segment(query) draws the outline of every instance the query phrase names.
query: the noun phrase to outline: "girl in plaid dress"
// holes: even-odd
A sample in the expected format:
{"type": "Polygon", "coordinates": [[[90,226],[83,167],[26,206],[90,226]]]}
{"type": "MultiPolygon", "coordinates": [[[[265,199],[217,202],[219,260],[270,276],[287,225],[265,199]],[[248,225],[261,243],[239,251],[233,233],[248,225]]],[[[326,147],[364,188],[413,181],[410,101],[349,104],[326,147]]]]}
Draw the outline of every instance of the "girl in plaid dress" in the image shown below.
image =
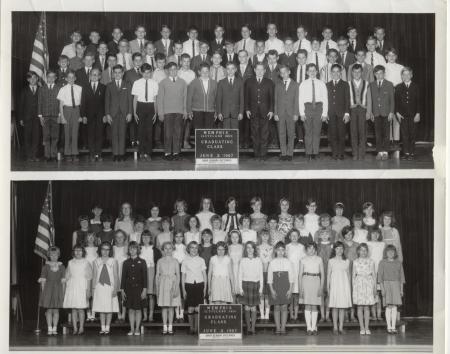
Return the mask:
{"type": "Polygon", "coordinates": [[[255,334],[256,316],[257,305],[259,305],[263,290],[263,267],[261,259],[258,257],[256,244],[249,240],[245,245],[243,256],[239,266],[238,283],[241,303],[245,306],[245,315],[248,334],[255,334]]]}

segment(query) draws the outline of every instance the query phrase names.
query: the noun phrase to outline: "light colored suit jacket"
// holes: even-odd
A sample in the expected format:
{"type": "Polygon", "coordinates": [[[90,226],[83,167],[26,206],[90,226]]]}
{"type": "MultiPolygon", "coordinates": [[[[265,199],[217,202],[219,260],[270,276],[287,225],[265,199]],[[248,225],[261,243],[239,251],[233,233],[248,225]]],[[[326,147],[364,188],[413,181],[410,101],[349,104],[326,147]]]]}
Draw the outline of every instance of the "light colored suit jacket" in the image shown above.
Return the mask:
{"type": "Polygon", "coordinates": [[[141,52],[140,46],[137,39],[135,39],[129,42],[130,53],[132,54],[138,52],[144,53],[145,49],[145,45],[147,44],[148,40],[144,39],[143,48],[141,52]]]}

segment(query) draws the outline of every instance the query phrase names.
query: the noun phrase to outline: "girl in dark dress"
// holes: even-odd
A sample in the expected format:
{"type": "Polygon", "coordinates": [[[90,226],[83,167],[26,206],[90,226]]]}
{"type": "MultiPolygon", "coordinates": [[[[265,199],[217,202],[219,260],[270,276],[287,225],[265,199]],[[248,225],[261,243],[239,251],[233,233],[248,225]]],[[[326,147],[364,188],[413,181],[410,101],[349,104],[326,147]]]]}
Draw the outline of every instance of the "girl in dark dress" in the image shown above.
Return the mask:
{"type": "Polygon", "coordinates": [[[49,261],[46,262],[42,269],[40,277],[38,281],[41,285],[41,294],[39,304],[40,307],[46,308],[46,318],[48,329],[48,335],[56,335],[59,318],[59,308],[63,307],[65,276],[65,267],[58,259],[60,255],[60,249],[54,246],[49,248],[48,253],[49,261]]]}
{"type": "Polygon", "coordinates": [[[128,252],[129,258],[123,262],[121,285],[121,290],[123,298],[125,302],[124,306],[129,310],[130,331],[127,335],[141,335],[140,328],[142,314],[142,310],[145,306],[145,302],[147,295],[147,268],[145,260],[139,257],[140,247],[136,242],[133,241],[128,244],[128,252]]]}
{"type": "Polygon", "coordinates": [[[73,232],[72,239],[72,247],[76,245],[83,245],[87,236],[90,232],[90,228],[89,217],[86,215],[80,215],[78,219],[80,227],[80,229],[73,232]]]}

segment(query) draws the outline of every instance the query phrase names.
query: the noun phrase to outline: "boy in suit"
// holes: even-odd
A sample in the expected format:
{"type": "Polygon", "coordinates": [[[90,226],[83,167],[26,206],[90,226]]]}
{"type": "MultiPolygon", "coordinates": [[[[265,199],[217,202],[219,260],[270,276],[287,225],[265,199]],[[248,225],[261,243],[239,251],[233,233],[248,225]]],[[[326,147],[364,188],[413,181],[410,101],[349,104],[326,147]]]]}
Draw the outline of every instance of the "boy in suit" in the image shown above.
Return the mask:
{"type": "MultiPolygon", "coordinates": [[[[177,73],[178,77],[185,81],[187,88],[192,81],[197,77],[193,70],[190,69],[190,58],[188,54],[182,54],[181,59],[181,67],[177,73]]],[[[191,123],[189,119],[185,119],[183,129],[183,147],[186,149],[192,148],[189,142],[190,139],[191,123]]]]}
{"type": "Polygon", "coordinates": [[[376,51],[382,55],[384,56],[386,52],[388,49],[393,47],[392,43],[389,43],[391,42],[385,40],[385,29],[382,27],[378,26],[374,28],[374,34],[373,34],[376,39],[376,51]]]}
{"type": "Polygon", "coordinates": [[[91,70],[93,69],[93,65],[95,61],[95,55],[91,53],[87,53],[84,56],[83,61],[84,65],[83,68],[78,69],[75,73],[76,74],[77,84],[83,87],[89,84],[90,74],[91,70]]]}
{"type": "Polygon", "coordinates": [[[60,87],[56,82],[56,73],[50,70],[46,74],[47,79],[47,83],[40,88],[38,92],[38,116],[42,125],[43,135],[44,154],[46,161],[57,160],[57,149],[59,137],[59,130],[60,126],[59,121],[59,103],[57,97],[60,87]]]}
{"type": "MultiPolygon", "coordinates": [[[[297,61],[297,65],[291,73],[291,78],[295,80],[297,83],[299,85],[308,78],[307,75],[307,61],[308,53],[306,49],[299,49],[296,57],[297,61]]],[[[303,123],[301,119],[298,119],[295,125],[296,133],[298,144],[303,144],[304,140],[303,123]]]]}
{"type": "Polygon", "coordinates": [[[311,42],[306,38],[308,33],[304,25],[299,25],[297,28],[296,32],[298,40],[294,43],[294,52],[298,53],[297,52],[301,49],[305,49],[308,54],[311,50],[311,42]]]}
{"type": "Polygon", "coordinates": [[[140,159],[151,161],[152,147],[153,125],[156,119],[156,111],[155,109],[156,97],[158,93],[158,83],[152,79],[152,68],[148,63],[144,63],[141,68],[143,77],[134,82],[132,89],[133,101],[133,106],[134,116],[138,127],[139,143],[139,147],[140,159]]]}
{"type": "Polygon", "coordinates": [[[390,123],[394,117],[394,88],[391,82],[384,79],[385,73],[385,69],[383,65],[379,65],[374,68],[375,81],[370,84],[370,89],[372,97],[372,113],[371,118],[374,122],[375,128],[376,148],[377,152],[377,160],[388,160],[388,150],[390,127],[390,123]]]}
{"type": "Polygon", "coordinates": [[[86,47],[83,41],[79,41],[76,45],[76,55],[73,57],[69,59],[69,67],[72,71],[76,71],[81,68],[83,67],[83,60],[86,47]]]}
{"type": "Polygon", "coordinates": [[[354,54],[360,49],[365,49],[363,42],[358,39],[358,33],[356,27],[350,25],[347,29],[347,36],[349,43],[348,51],[354,54]]]}
{"type": "Polygon", "coordinates": [[[96,30],[92,30],[90,33],[89,37],[90,43],[87,45],[85,53],[88,53],[94,56],[95,57],[96,56],[99,43],[100,39],[100,35],[98,31],[96,30]]]}
{"type": "Polygon", "coordinates": [[[247,53],[249,58],[253,57],[255,50],[255,42],[256,41],[251,38],[251,32],[250,25],[246,24],[241,27],[241,35],[242,39],[235,43],[235,46],[234,51],[239,55],[240,50],[245,50],[247,53]]]}
{"type": "Polygon", "coordinates": [[[94,68],[90,73],[90,83],[83,87],[81,98],[80,114],[84,121],[87,121],[88,139],[88,145],[91,161],[101,161],[102,159],[103,134],[105,113],[105,95],[106,87],[99,82],[101,74],[99,68],[94,68]]]}
{"type": "Polygon", "coordinates": [[[226,63],[230,62],[234,62],[236,65],[236,67],[239,63],[238,56],[234,51],[234,46],[235,46],[233,42],[228,40],[226,41],[225,42],[225,51],[222,58],[222,65],[226,65],[226,63]]]}
{"type": "Polygon", "coordinates": [[[125,161],[125,147],[126,129],[127,125],[132,119],[133,101],[131,93],[131,85],[123,79],[124,72],[122,65],[115,65],[113,69],[114,80],[106,86],[105,101],[105,111],[107,124],[111,124],[113,161],[125,161]]]}
{"type": "Polygon", "coordinates": [[[279,60],[278,61],[280,65],[284,65],[288,66],[291,72],[295,68],[297,63],[296,60],[296,53],[294,53],[293,45],[294,45],[292,38],[288,37],[284,40],[284,46],[285,52],[280,54],[279,56],[279,60]]]}
{"type": "Polygon", "coordinates": [[[116,56],[117,60],[117,65],[121,65],[123,68],[124,72],[131,69],[132,67],[132,56],[129,52],[129,43],[127,39],[124,38],[120,40],[119,45],[119,51],[116,56]]]}
{"type": "Polygon", "coordinates": [[[244,103],[245,101],[245,110],[250,120],[251,126],[251,133],[253,144],[254,156],[262,161],[266,160],[269,135],[269,121],[273,118],[274,104],[274,85],[272,81],[264,77],[265,72],[265,68],[263,64],[258,64],[255,68],[256,77],[249,78],[245,84],[244,103]]]}
{"type": "Polygon", "coordinates": [[[217,82],[217,83],[226,77],[227,75],[226,69],[221,65],[222,57],[222,56],[219,50],[212,55],[212,64],[210,68],[210,78],[217,82]]]}
{"type": "Polygon", "coordinates": [[[251,61],[253,68],[254,69],[258,63],[261,63],[267,66],[267,56],[265,50],[265,41],[263,40],[257,40],[256,42],[255,53],[251,59],[251,61]]]}
{"type": "Polygon", "coordinates": [[[337,43],[332,39],[333,35],[333,31],[331,27],[329,26],[324,26],[322,30],[322,35],[323,39],[321,43],[320,44],[320,51],[324,54],[326,55],[330,49],[334,49],[338,50],[337,43]]]}
{"type": "Polygon", "coordinates": [[[171,56],[167,59],[167,63],[173,62],[177,64],[179,68],[181,67],[181,63],[183,52],[183,43],[181,42],[175,42],[173,51],[174,51],[173,55],[171,56]]]}
{"type": "Polygon", "coordinates": [[[108,48],[106,42],[100,41],[98,47],[98,51],[95,60],[94,67],[98,68],[100,71],[100,73],[104,71],[108,66],[107,57],[108,48]]]}
{"type": "Polygon", "coordinates": [[[121,29],[119,28],[121,27],[114,27],[112,31],[112,39],[109,43],[108,41],[108,53],[111,54],[116,55],[119,51],[119,43],[122,38],[123,34],[121,29]]]}
{"type": "Polygon", "coordinates": [[[210,50],[209,54],[212,56],[213,54],[217,52],[222,56],[225,54],[225,41],[223,37],[223,36],[225,32],[224,27],[220,24],[216,24],[214,30],[215,39],[214,40],[210,42],[210,50]]]}
{"type": "MultiPolygon", "coordinates": [[[[332,80],[331,75],[331,70],[333,65],[338,63],[338,61],[339,55],[337,50],[335,49],[331,49],[328,51],[327,58],[327,64],[321,68],[320,73],[320,79],[326,83],[327,83],[332,80]]],[[[345,81],[347,80],[345,68],[341,65],[342,71],[341,75],[342,74],[341,78],[345,81]]]]}
{"type": "Polygon", "coordinates": [[[166,65],[166,69],[168,72],[168,77],[161,81],[159,85],[157,99],[157,110],[159,119],[164,122],[164,138],[165,150],[164,159],[168,161],[173,160],[178,160],[180,152],[180,144],[182,136],[182,120],[187,118],[186,107],[187,87],[186,82],[177,75],[178,68],[176,64],[172,62],[166,65]]]}
{"type": "Polygon", "coordinates": [[[362,79],[370,83],[370,82],[374,81],[373,68],[369,63],[368,65],[365,61],[366,55],[366,50],[363,48],[357,50],[355,57],[356,58],[356,62],[355,63],[350,65],[349,67],[348,74],[348,80],[349,82],[352,78],[353,66],[356,64],[360,65],[362,69],[362,79]]]}
{"type": "Polygon", "coordinates": [[[338,64],[333,64],[331,71],[331,80],[326,84],[328,92],[328,137],[331,148],[333,158],[343,160],[345,152],[345,141],[346,129],[345,125],[350,121],[350,99],[349,86],[345,81],[341,79],[342,66],[338,64]]]}
{"type": "Polygon", "coordinates": [[[174,54],[173,45],[173,40],[170,39],[171,32],[171,28],[167,25],[162,25],[160,33],[162,38],[155,42],[156,53],[161,53],[165,55],[165,57],[169,57],[173,55],[174,54]]]}
{"type": "Polygon", "coordinates": [[[295,135],[295,124],[299,117],[299,86],[290,76],[290,67],[281,64],[280,69],[281,80],[275,86],[274,113],[274,120],[277,122],[279,137],[281,151],[280,160],[285,161],[292,161],[295,135]]]}
{"type": "Polygon", "coordinates": [[[414,158],[415,136],[415,130],[416,124],[420,122],[419,99],[419,88],[417,84],[411,81],[413,74],[412,68],[404,67],[401,73],[402,83],[396,86],[395,91],[395,109],[397,118],[400,122],[401,133],[401,137],[403,144],[403,152],[402,159],[413,160],[414,158]]]}
{"type": "Polygon", "coordinates": [[[337,44],[339,49],[339,53],[338,62],[340,64],[345,68],[346,72],[348,72],[349,66],[354,63],[356,59],[354,54],[348,51],[349,45],[348,38],[342,36],[338,38],[337,44]]]}
{"type": "Polygon", "coordinates": [[[189,54],[190,58],[193,58],[200,53],[199,45],[200,43],[198,39],[198,31],[197,27],[193,26],[191,26],[188,30],[187,34],[189,38],[187,41],[183,42],[183,54],[189,54]]]}
{"type": "MultiPolygon", "coordinates": [[[[139,52],[135,52],[132,56],[133,68],[126,71],[123,78],[128,84],[131,89],[135,81],[141,78],[142,76],[140,69],[142,62],[142,54],[139,52]]],[[[131,146],[134,147],[138,144],[138,138],[136,122],[135,120],[131,120],[128,125],[129,129],[129,137],[131,142],[131,146]]]]}
{"type": "Polygon", "coordinates": [[[218,83],[216,103],[216,107],[219,121],[223,122],[223,129],[239,129],[239,121],[243,120],[244,106],[244,84],[241,78],[236,77],[236,64],[232,62],[228,62],[226,65],[226,77],[218,83]]]}
{"type": "Polygon", "coordinates": [[[67,56],[63,55],[61,55],[58,60],[58,69],[56,73],[57,78],[56,79],[56,83],[62,85],[66,83],[66,75],[69,69],[69,60],[67,56]]]}
{"type": "Polygon", "coordinates": [[[192,58],[191,65],[191,69],[198,75],[199,70],[201,64],[206,63],[209,67],[212,63],[211,58],[208,54],[209,49],[209,45],[205,42],[201,42],[199,46],[200,53],[194,57],[192,58]]]}
{"type": "Polygon", "coordinates": [[[78,135],[80,119],[80,105],[81,101],[82,87],[75,84],[76,76],[75,72],[69,71],[66,77],[67,84],[60,89],[56,98],[59,100],[59,106],[61,121],[64,125],[65,139],[64,155],[68,161],[78,162],[78,135]]]}
{"type": "Polygon", "coordinates": [[[376,51],[377,47],[377,41],[375,37],[369,37],[367,40],[366,44],[367,50],[365,61],[368,65],[369,63],[374,69],[376,65],[377,66],[382,65],[380,66],[385,66],[386,62],[384,56],[379,53],[376,51]]]}
{"type": "Polygon", "coordinates": [[[152,66],[152,68],[153,72],[156,68],[156,48],[153,42],[149,41],[146,43],[145,50],[145,51],[143,55],[143,63],[147,63],[152,66]]]}
{"type": "Polygon", "coordinates": [[[76,44],[82,40],[82,38],[81,31],[77,30],[73,30],[71,34],[70,35],[71,43],[63,47],[61,54],[66,56],[70,59],[76,56],[76,44]]]}
{"type": "Polygon", "coordinates": [[[270,50],[276,50],[278,54],[282,54],[285,50],[283,41],[277,38],[277,33],[278,33],[276,24],[274,23],[268,23],[267,26],[267,30],[268,38],[265,43],[265,50],[267,54],[270,50]]]}
{"type": "Polygon", "coordinates": [[[214,127],[216,107],[215,102],[217,91],[217,83],[209,77],[210,72],[208,63],[201,63],[198,72],[199,77],[193,80],[187,89],[186,110],[189,118],[193,121],[194,129],[209,129],[214,127]]]}
{"type": "MultiPolygon", "coordinates": [[[[248,54],[246,50],[241,50],[238,54],[239,64],[237,68],[236,77],[241,78],[245,85],[246,81],[254,76],[254,71],[249,61],[248,54]]],[[[244,116],[244,117],[239,123],[239,136],[240,144],[241,148],[248,148],[250,141],[250,126],[249,117],[244,116]]]]}
{"type": "Polygon", "coordinates": [[[101,83],[105,86],[112,81],[113,77],[113,73],[112,69],[117,63],[116,55],[112,53],[108,53],[107,56],[107,67],[103,72],[102,70],[101,83]]]}
{"type": "Polygon", "coordinates": [[[305,152],[307,157],[311,160],[315,159],[319,156],[320,134],[321,134],[322,122],[327,121],[328,105],[328,93],[325,83],[317,78],[318,70],[315,64],[308,64],[307,69],[308,79],[301,83],[299,89],[299,111],[301,120],[304,122],[305,132],[305,152]]]}
{"type": "MultiPolygon", "coordinates": [[[[280,76],[280,72],[278,62],[278,55],[277,51],[272,49],[267,54],[267,64],[264,76],[269,79],[273,82],[274,86],[281,80],[280,76]]],[[[271,120],[269,123],[269,133],[268,144],[270,148],[278,148],[279,146],[278,138],[277,127],[275,120],[271,120]]]]}
{"type": "Polygon", "coordinates": [[[26,76],[28,84],[21,92],[18,110],[19,122],[24,129],[24,139],[23,139],[25,151],[25,157],[27,161],[39,161],[38,156],[38,151],[40,135],[40,122],[38,116],[38,93],[39,89],[37,84],[39,79],[38,75],[33,71],[29,71],[26,76]]]}
{"type": "Polygon", "coordinates": [[[135,32],[134,32],[136,37],[135,39],[129,42],[129,47],[131,54],[138,53],[144,54],[145,46],[147,42],[147,39],[145,38],[146,34],[146,30],[144,26],[142,25],[137,25],[135,28],[135,32]]]}
{"type": "Polygon", "coordinates": [[[366,122],[371,119],[372,101],[372,97],[370,91],[370,82],[363,78],[363,66],[359,63],[355,63],[350,67],[351,73],[350,79],[348,80],[350,89],[350,126],[353,160],[361,160],[365,158],[366,140],[366,122]]]}
{"type": "Polygon", "coordinates": [[[316,69],[317,67],[319,72],[321,68],[327,64],[327,61],[326,54],[322,53],[320,49],[320,42],[318,38],[312,38],[311,41],[311,50],[308,54],[308,59],[307,63],[310,64],[312,63],[316,65],[316,69]]]}

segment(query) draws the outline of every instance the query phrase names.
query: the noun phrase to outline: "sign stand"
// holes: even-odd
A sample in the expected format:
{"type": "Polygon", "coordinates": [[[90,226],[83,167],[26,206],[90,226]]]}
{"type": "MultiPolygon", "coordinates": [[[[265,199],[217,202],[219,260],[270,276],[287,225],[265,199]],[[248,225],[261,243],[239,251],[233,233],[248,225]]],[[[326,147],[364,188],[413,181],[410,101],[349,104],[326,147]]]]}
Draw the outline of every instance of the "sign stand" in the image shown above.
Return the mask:
{"type": "Polygon", "coordinates": [[[195,160],[196,166],[213,166],[222,165],[237,166],[239,162],[239,134],[238,129],[195,129],[195,160]]]}
{"type": "Polygon", "coordinates": [[[200,340],[231,340],[242,339],[242,334],[243,330],[242,325],[242,304],[211,304],[213,305],[205,304],[201,304],[199,307],[199,318],[198,331],[200,340]]]}

